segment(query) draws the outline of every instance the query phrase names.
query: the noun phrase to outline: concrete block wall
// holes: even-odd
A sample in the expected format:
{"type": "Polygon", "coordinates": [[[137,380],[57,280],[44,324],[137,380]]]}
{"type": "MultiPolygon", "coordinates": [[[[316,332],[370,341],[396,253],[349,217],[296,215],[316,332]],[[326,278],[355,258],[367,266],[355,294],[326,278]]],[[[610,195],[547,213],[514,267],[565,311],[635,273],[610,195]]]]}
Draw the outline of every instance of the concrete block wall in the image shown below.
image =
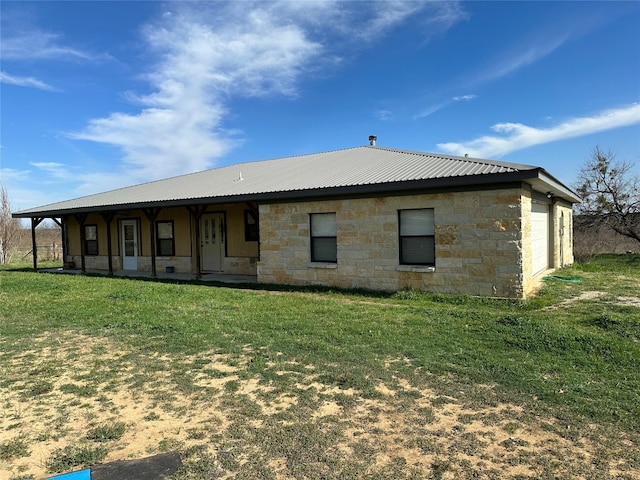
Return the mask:
{"type": "Polygon", "coordinates": [[[260,245],[261,257],[258,263],[258,278],[259,282],[301,285],[311,284],[393,291],[408,288],[447,293],[523,298],[522,204],[522,188],[511,188],[484,191],[429,194],[363,199],[350,199],[260,205],[260,245]],[[399,265],[398,210],[433,207],[435,219],[436,268],[399,265]],[[336,212],[337,224],[337,265],[310,262],[309,214],[336,212]]]}

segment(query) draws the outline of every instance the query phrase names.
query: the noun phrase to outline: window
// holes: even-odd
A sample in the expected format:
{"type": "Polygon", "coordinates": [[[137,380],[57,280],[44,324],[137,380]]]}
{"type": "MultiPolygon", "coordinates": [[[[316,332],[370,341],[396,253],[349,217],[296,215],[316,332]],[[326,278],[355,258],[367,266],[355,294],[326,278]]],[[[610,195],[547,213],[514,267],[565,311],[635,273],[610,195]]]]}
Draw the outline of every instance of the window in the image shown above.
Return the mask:
{"type": "Polygon", "coordinates": [[[311,262],[320,262],[337,263],[337,222],[335,213],[310,214],[311,234],[311,262]]]}
{"type": "Polygon", "coordinates": [[[404,265],[422,265],[435,266],[435,238],[434,209],[417,209],[415,210],[403,210],[399,211],[400,239],[400,263],[404,265]]]}
{"type": "Polygon", "coordinates": [[[85,241],[85,255],[98,255],[98,244],[97,229],[97,225],[84,225],[85,241]]]}
{"type": "Polygon", "coordinates": [[[158,256],[175,256],[174,227],[173,221],[163,221],[161,222],[156,222],[156,226],[157,232],[156,236],[157,252],[158,256]]]}
{"type": "Polygon", "coordinates": [[[250,210],[244,210],[244,221],[245,237],[245,241],[259,241],[259,227],[257,214],[250,210]]]}

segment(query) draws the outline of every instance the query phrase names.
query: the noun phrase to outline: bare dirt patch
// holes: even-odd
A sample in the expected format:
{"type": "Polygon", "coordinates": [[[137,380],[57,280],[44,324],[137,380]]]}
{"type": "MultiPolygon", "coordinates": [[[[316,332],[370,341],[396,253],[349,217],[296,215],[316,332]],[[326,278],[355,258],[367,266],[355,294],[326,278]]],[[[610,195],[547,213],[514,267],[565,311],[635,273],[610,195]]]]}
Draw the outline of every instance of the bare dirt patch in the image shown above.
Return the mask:
{"type": "MultiPolygon", "coordinates": [[[[185,452],[186,463],[199,461],[192,454],[205,455],[218,474],[211,477],[186,476],[181,478],[255,478],[260,468],[276,478],[314,478],[335,461],[344,478],[360,478],[357,473],[386,478],[465,478],[588,478],[594,462],[607,463],[603,468],[609,476],[624,471],[622,478],[640,478],[640,468],[617,460],[612,450],[603,456],[601,447],[590,438],[555,419],[535,417],[523,407],[488,400],[485,404],[469,402],[463,393],[442,395],[436,387],[417,386],[397,375],[392,383],[378,382],[366,397],[354,389],[330,384],[298,365],[272,365],[273,381],[248,374],[249,348],[245,357],[232,357],[211,352],[190,356],[156,355],[142,358],[106,339],[67,333],[63,338],[46,335],[32,339],[32,347],[3,361],[0,388],[0,446],[21,440],[28,450],[0,460],[0,478],[45,478],[52,454],[70,445],[97,446],[96,440],[88,438],[89,430],[124,422],[124,433],[117,438],[108,438],[98,443],[109,451],[102,462],[140,458],[171,449],[185,452]]],[[[623,435],[617,439],[621,448],[629,448],[623,435]]],[[[478,386],[490,393],[492,386],[478,386]]],[[[389,370],[396,362],[388,361],[389,370]]]]}
{"type": "Polygon", "coordinates": [[[640,307],[640,297],[633,297],[635,296],[626,297],[622,296],[624,297],[617,297],[616,302],[617,304],[625,306],[629,306],[640,307]]]}
{"type": "Polygon", "coordinates": [[[582,301],[591,301],[596,300],[606,295],[606,292],[598,291],[585,291],[578,295],[573,297],[568,298],[558,303],[545,308],[545,310],[556,310],[571,304],[582,301]]]}

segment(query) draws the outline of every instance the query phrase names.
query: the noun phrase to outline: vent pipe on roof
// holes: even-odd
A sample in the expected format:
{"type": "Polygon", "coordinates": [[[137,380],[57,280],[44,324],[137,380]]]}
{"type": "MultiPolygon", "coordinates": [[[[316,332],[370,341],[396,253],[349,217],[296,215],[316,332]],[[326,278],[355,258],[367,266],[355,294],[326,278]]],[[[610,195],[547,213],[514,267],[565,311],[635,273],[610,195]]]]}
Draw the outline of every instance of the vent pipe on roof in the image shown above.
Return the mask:
{"type": "Polygon", "coordinates": [[[374,135],[370,135],[369,138],[369,142],[371,146],[375,146],[376,144],[377,138],[378,137],[374,135]]]}

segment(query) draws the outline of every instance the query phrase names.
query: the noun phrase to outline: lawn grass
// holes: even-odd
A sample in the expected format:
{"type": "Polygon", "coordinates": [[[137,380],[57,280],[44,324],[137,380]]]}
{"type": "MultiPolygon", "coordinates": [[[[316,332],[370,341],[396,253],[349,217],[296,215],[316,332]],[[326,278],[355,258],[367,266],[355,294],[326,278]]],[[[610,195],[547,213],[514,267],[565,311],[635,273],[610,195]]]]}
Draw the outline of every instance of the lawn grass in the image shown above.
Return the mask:
{"type": "MultiPolygon", "coordinates": [[[[640,469],[640,454],[633,448],[620,452],[615,441],[638,442],[640,419],[640,255],[598,256],[593,262],[564,269],[559,275],[580,277],[580,284],[549,280],[532,300],[522,301],[439,295],[410,291],[391,294],[305,289],[234,288],[73,275],[52,275],[21,271],[0,271],[0,365],[20,359],[19,373],[6,370],[0,379],[0,388],[13,389],[23,401],[44,401],[65,394],[79,408],[88,401],[98,401],[109,409],[110,393],[124,387],[134,393],[154,391],[155,410],[147,412],[148,423],[167,415],[188,415],[190,406],[176,407],[175,398],[185,396],[197,403],[216,397],[227,414],[214,428],[191,428],[184,459],[191,460],[180,478],[216,478],[232,473],[239,478],[276,478],[276,471],[298,478],[421,478],[428,472],[434,478],[453,471],[461,478],[511,478],[494,471],[495,465],[520,463],[540,478],[629,478],[640,469]],[[560,454],[532,457],[531,443],[516,434],[532,423],[568,442],[597,441],[602,445],[581,470],[565,471],[560,454]],[[83,371],[67,373],[63,364],[37,357],[33,340],[37,337],[40,350],[60,349],[73,336],[109,340],[86,358],[83,371]],[[391,432],[371,419],[390,409],[411,421],[389,441],[429,456],[425,468],[406,464],[407,458],[386,447],[387,463],[380,464],[381,447],[370,438],[383,438],[391,432]],[[454,403],[464,409],[453,430],[429,429],[439,411],[454,403]],[[468,429],[475,424],[497,425],[510,435],[503,440],[468,429]],[[313,417],[330,403],[340,410],[339,416],[313,417]],[[266,406],[279,404],[293,398],[296,405],[265,414],[266,406]],[[345,457],[339,446],[346,432],[353,436],[348,446],[352,454],[345,457]],[[504,451],[500,458],[489,458],[486,448],[494,442],[504,451]],[[443,438],[455,436],[453,454],[443,450],[443,438]],[[248,382],[259,384],[258,394],[246,393],[248,382]],[[366,403],[368,415],[355,423],[366,403]],[[52,379],[68,375],[58,387],[52,379]],[[204,447],[217,444],[215,455],[204,447]],[[114,356],[106,355],[111,347],[119,352],[114,356]],[[212,358],[224,358],[223,364],[213,362],[212,358]]],[[[120,436],[134,428],[114,418],[88,429],[97,438],[106,438],[105,425],[117,425],[120,436]]],[[[72,445],[56,453],[105,451],[109,444],[72,445]]],[[[26,437],[4,443],[6,451],[27,451],[26,437]]],[[[167,438],[161,449],[180,447],[167,438]]],[[[56,421],[63,428],[63,406],[56,421]]]]}

